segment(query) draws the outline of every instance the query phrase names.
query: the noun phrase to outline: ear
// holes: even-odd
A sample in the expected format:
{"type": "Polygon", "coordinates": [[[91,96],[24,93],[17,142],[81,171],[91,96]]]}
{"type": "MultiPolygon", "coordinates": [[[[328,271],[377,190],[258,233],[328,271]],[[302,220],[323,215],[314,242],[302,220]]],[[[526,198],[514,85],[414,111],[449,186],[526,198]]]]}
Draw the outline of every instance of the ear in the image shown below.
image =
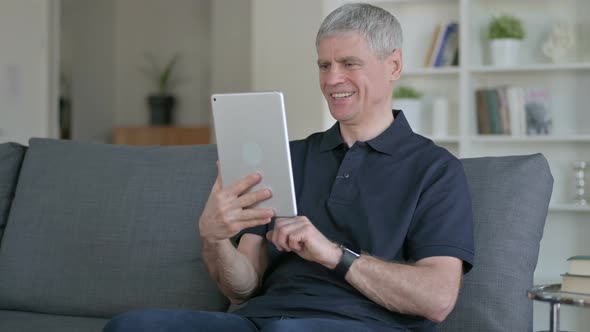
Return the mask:
{"type": "Polygon", "coordinates": [[[402,49],[397,49],[394,51],[388,56],[387,61],[390,66],[390,80],[393,81],[397,81],[401,76],[403,65],[402,49]]]}

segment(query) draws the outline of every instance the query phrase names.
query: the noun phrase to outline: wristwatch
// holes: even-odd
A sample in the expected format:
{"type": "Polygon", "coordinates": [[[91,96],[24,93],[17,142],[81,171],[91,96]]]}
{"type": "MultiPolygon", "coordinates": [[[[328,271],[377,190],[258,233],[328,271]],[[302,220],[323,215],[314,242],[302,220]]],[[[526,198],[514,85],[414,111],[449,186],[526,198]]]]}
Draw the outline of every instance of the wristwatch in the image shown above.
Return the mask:
{"type": "Polygon", "coordinates": [[[338,265],[335,267],[334,272],[338,275],[344,278],[350,267],[354,261],[360,257],[360,254],[357,253],[353,251],[345,246],[341,244],[339,249],[342,249],[343,254],[341,259],[338,265]]]}

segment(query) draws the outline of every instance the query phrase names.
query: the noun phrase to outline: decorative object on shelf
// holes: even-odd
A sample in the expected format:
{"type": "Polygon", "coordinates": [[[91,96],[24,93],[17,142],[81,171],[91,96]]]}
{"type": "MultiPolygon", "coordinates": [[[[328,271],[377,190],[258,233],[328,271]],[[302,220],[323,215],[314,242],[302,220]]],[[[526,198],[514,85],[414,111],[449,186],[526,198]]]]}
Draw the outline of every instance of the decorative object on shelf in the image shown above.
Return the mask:
{"type": "Polygon", "coordinates": [[[559,22],[561,23],[556,23],[548,34],[547,38],[544,43],[542,48],[543,54],[550,58],[553,63],[557,63],[564,62],[571,55],[574,50],[576,45],[576,41],[574,25],[566,22],[559,22]]]}
{"type": "Polygon", "coordinates": [[[173,55],[164,67],[161,66],[153,54],[145,54],[147,65],[142,67],[142,71],[151,79],[152,79],[157,91],[152,93],[147,97],[147,101],[150,111],[150,123],[153,125],[169,125],[174,122],[173,113],[176,102],[176,98],[171,92],[172,87],[178,83],[175,73],[175,69],[181,55],[177,54],[173,55]]]}
{"type": "Polygon", "coordinates": [[[422,93],[411,87],[404,85],[400,85],[393,93],[393,108],[396,109],[402,110],[413,131],[417,133],[423,133],[422,114],[422,93]]]}
{"type": "Polygon", "coordinates": [[[585,172],[587,165],[587,161],[573,161],[573,167],[575,178],[575,188],[574,203],[580,205],[585,205],[587,204],[585,187],[586,189],[585,176],[585,172]]]}
{"type": "Polygon", "coordinates": [[[488,37],[490,40],[491,56],[492,64],[496,66],[513,66],[518,64],[520,46],[525,36],[523,25],[521,20],[515,16],[505,14],[499,16],[493,17],[488,26],[488,37]]]}
{"type": "Polygon", "coordinates": [[[552,134],[553,124],[549,101],[550,91],[546,88],[527,88],[525,91],[525,100],[526,122],[527,135],[548,135],[552,134]]]}
{"type": "Polygon", "coordinates": [[[59,107],[58,123],[59,125],[59,139],[71,139],[71,116],[72,118],[71,109],[71,103],[69,79],[67,78],[66,74],[62,72],[60,75],[59,107]]]}
{"type": "Polygon", "coordinates": [[[449,129],[448,131],[449,123],[449,102],[448,98],[443,96],[438,97],[434,98],[432,106],[432,137],[445,137],[449,135],[449,129]]]}

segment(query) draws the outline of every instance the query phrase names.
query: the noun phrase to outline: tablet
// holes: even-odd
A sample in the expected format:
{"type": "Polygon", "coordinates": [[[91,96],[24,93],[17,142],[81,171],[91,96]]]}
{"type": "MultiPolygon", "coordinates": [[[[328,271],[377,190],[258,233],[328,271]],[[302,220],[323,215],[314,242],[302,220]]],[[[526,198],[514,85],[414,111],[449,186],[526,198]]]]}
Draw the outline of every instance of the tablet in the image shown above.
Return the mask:
{"type": "Polygon", "coordinates": [[[288,137],[283,94],[279,92],[250,92],[252,93],[215,94],[211,96],[214,126],[223,185],[227,186],[255,171],[262,175],[262,181],[250,190],[254,191],[263,188],[271,188],[273,195],[270,199],[260,203],[256,207],[270,208],[275,209],[277,217],[292,217],[297,215],[297,211],[288,137]]]}

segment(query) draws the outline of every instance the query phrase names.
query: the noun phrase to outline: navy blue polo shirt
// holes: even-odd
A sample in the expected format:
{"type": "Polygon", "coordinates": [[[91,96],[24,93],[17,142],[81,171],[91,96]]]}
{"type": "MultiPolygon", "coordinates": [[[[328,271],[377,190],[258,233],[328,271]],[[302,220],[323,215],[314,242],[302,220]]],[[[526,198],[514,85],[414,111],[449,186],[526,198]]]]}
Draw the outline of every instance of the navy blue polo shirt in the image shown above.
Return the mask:
{"type": "MultiPolygon", "coordinates": [[[[454,156],[428,139],[413,133],[401,111],[394,111],[395,121],[380,135],[366,142],[355,142],[350,149],[341,137],[338,123],[325,132],[313,134],[306,139],[291,142],[290,147],[299,215],[307,216],[322,234],[332,241],[345,244],[354,250],[392,262],[413,262],[431,256],[453,256],[462,260],[466,272],[472,267],[474,251],[471,200],[462,165],[454,156]]],[[[421,317],[408,316],[389,311],[368,299],[335,273],[319,264],[307,261],[292,253],[279,252],[270,242],[268,247],[269,261],[260,290],[238,313],[250,317],[322,317],[355,319],[382,325],[408,328],[433,325],[421,317]]],[[[249,229],[245,232],[264,236],[272,224],[249,229]]]]}

